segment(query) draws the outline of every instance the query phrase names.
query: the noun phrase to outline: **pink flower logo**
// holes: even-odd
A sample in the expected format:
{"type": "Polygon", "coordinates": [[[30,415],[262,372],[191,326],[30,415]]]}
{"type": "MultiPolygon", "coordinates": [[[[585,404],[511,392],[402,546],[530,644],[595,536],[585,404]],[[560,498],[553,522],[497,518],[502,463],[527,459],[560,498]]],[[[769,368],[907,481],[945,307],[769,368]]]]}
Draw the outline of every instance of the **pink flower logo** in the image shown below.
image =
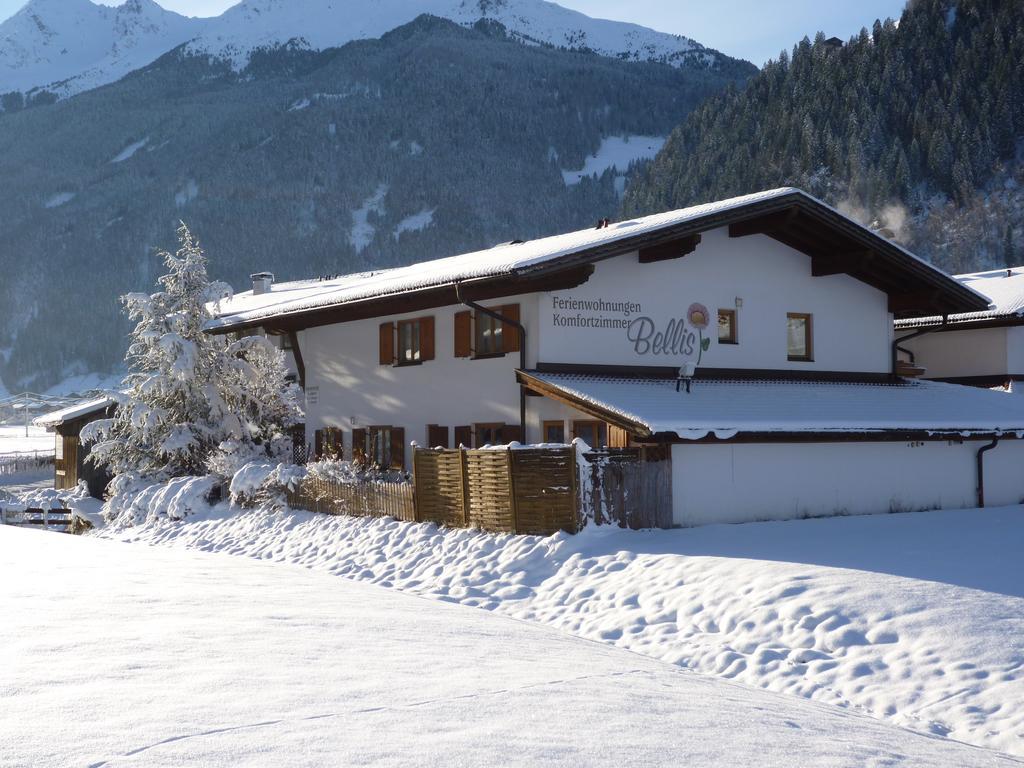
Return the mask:
{"type": "Polygon", "coordinates": [[[687,319],[691,326],[701,330],[707,328],[709,321],[709,313],[707,308],[703,305],[699,303],[692,303],[687,312],[687,319]]]}

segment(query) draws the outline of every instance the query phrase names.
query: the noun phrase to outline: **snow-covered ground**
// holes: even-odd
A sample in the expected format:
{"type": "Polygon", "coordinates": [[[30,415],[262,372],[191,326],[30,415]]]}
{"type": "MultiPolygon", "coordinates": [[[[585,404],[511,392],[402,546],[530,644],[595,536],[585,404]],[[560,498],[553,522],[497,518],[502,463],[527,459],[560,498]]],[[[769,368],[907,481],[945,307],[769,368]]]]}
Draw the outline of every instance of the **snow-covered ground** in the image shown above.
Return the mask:
{"type": "Polygon", "coordinates": [[[53,454],[55,449],[55,436],[42,428],[31,426],[0,425],[0,456],[28,454],[53,454]]]}
{"type": "MultiPolygon", "coordinates": [[[[649,658],[528,623],[281,564],[167,548],[157,548],[0,527],[0,571],[9,577],[0,580],[0,766],[219,766],[454,765],[765,766],[1011,766],[1022,762],[993,752],[899,729],[858,713],[697,675],[649,658]]],[[[286,525],[280,532],[308,528],[309,519],[286,525]]]]}
{"type": "Polygon", "coordinates": [[[837,706],[918,731],[1024,756],[1024,511],[1022,507],[825,519],[645,532],[591,529],[578,536],[511,537],[380,520],[331,518],[300,512],[232,514],[224,505],[187,521],[108,531],[100,535],[299,564],[349,578],[487,610],[551,627],[709,675],[837,706]]]}

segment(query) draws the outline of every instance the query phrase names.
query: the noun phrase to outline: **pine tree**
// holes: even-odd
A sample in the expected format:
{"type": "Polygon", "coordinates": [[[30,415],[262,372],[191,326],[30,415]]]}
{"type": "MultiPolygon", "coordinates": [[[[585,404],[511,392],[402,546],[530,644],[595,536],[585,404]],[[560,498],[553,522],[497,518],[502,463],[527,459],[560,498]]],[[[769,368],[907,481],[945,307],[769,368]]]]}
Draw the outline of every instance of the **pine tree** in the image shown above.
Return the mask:
{"type": "Polygon", "coordinates": [[[227,285],[208,280],[206,258],[189,229],[182,223],[178,231],[180,246],[176,253],[160,253],[168,272],[157,280],[160,290],[152,295],[132,293],[122,298],[128,316],[136,322],[126,357],[129,369],[114,417],[83,430],[82,440],[95,441],[91,459],[108,467],[116,479],[110,490],[113,496],[131,487],[135,481],[160,482],[175,477],[206,474],[218,453],[272,452],[274,437],[296,421],[296,400],[284,388],[284,368],[280,353],[261,339],[230,341],[204,332],[203,327],[212,317],[210,305],[230,293],[227,285]]]}

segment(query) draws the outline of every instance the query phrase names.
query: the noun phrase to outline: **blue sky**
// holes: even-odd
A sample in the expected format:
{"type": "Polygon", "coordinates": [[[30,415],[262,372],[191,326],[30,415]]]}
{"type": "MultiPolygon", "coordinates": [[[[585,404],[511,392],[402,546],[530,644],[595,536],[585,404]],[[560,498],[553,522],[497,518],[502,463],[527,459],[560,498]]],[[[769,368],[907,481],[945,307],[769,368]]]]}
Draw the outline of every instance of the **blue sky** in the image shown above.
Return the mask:
{"type": "MultiPolygon", "coordinates": [[[[774,58],[782,48],[789,48],[805,35],[812,36],[817,30],[846,39],[864,26],[870,28],[875,18],[899,17],[906,0],[859,0],[853,3],[842,0],[693,0],[631,0],[627,3],[617,0],[559,0],[560,4],[594,16],[633,22],[662,31],[682,34],[730,55],[748,59],[759,65],[769,58],[774,58]]],[[[156,0],[165,7],[189,15],[216,15],[238,0],[156,0]]],[[[25,0],[0,0],[0,19],[6,18],[24,4],[25,0]]],[[[106,4],[117,5],[119,0],[105,0],[106,4]]]]}

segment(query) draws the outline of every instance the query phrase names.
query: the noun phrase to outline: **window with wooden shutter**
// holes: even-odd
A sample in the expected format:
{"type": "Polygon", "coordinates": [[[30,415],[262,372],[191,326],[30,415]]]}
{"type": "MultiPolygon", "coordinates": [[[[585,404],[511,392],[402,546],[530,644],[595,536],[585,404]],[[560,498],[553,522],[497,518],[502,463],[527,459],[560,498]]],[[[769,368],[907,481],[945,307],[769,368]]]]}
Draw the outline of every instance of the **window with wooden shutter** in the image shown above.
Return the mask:
{"type": "Polygon", "coordinates": [[[506,444],[508,443],[517,442],[522,443],[523,439],[521,425],[517,424],[507,424],[502,427],[501,434],[501,442],[506,444]]]}
{"type": "Polygon", "coordinates": [[[389,458],[389,468],[395,470],[404,470],[405,466],[405,449],[404,428],[400,427],[392,427],[389,431],[390,435],[389,458]]]}
{"type": "Polygon", "coordinates": [[[607,432],[608,448],[629,448],[629,434],[626,430],[616,426],[608,425],[607,432]]]}
{"type": "Polygon", "coordinates": [[[472,346],[472,313],[468,311],[460,311],[455,314],[454,321],[454,357],[463,358],[471,357],[473,353],[472,346]]]}
{"type": "Polygon", "coordinates": [[[500,423],[478,423],[474,425],[474,432],[475,440],[474,447],[479,448],[488,445],[499,445],[503,443],[503,430],[505,425],[500,423]]]}
{"type": "Polygon", "coordinates": [[[367,460],[366,444],[367,440],[367,430],[363,428],[353,429],[353,449],[352,454],[353,462],[360,464],[366,464],[367,460]]]}
{"type": "Polygon", "coordinates": [[[433,316],[420,318],[420,359],[424,361],[435,359],[435,321],[433,316]]]}
{"type": "Polygon", "coordinates": [[[337,459],[342,459],[344,454],[343,433],[341,429],[336,427],[328,427],[323,430],[323,454],[326,458],[337,459]]]}
{"type": "Polygon", "coordinates": [[[449,431],[447,426],[433,425],[427,425],[427,446],[430,448],[448,448],[449,444],[448,439],[449,431]]]}
{"type": "Polygon", "coordinates": [[[394,323],[382,323],[379,327],[379,365],[393,365],[395,362],[395,327],[394,323]]]}
{"type": "MultiPolygon", "coordinates": [[[[508,323],[503,323],[501,335],[502,350],[504,353],[517,352],[520,350],[521,342],[519,329],[515,326],[508,323]]],[[[498,311],[503,317],[519,322],[520,320],[520,304],[511,304],[500,307],[498,311]]]]}
{"type": "Polygon", "coordinates": [[[473,447],[473,432],[471,426],[456,426],[453,431],[454,435],[454,439],[453,443],[455,447],[462,446],[469,447],[473,447]]]}
{"type": "Polygon", "coordinates": [[[314,435],[314,447],[315,455],[318,460],[323,458],[324,452],[324,429],[316,429],[314,435]]]}

